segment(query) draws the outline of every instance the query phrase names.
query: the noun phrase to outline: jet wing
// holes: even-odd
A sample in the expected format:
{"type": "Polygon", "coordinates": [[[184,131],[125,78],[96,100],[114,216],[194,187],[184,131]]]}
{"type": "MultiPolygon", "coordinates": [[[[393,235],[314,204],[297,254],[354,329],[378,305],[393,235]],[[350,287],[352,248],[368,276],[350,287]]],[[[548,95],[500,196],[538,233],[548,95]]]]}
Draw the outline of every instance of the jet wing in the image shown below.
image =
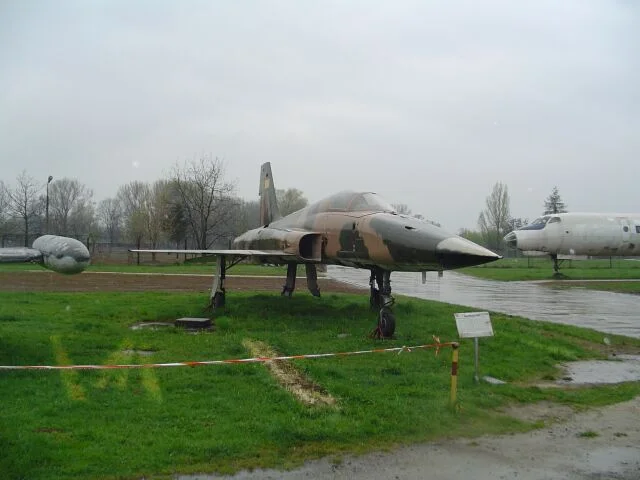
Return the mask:
{"type": "Polygon", "coordinates": [[[10,247],[6,248],[0,248],[0,263],[23,263],[34,262],[38,263],[42,261],[43,255],[40,250],[24,247],[10,247]]]}
{"type": "Polygon", "coordinates": [[[211,250],[193,250],[186,249],[182,250],[178,249],[130,249],[129,252],[150,253],[185,254],[214,255],[243,256],[279,257],[296,257],[296,255],[279,250],[255,250],[233,249],[211,250]]]}

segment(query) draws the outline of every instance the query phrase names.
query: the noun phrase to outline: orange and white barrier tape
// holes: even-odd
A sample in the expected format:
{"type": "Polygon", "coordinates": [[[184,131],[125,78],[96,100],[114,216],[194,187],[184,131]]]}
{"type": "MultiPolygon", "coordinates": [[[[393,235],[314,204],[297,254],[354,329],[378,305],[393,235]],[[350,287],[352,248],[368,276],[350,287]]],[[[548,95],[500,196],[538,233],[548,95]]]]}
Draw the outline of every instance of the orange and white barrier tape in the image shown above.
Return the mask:
{"type": "Polygon", "coordinates": [[[241,359],[178,362],[166,363],[132,364],[106,365],[35,365],[13,366],[4,366],[0,365],[0,370],[89,370],[122,369],[156,368],[177,367],[189,366],[190,367],[212,365],[249,363],[257,363],[281,360],[289,360],[323,358],[331,357],[361,355],[363,354],[395,352],[400,353],[404,351],[410,352],[414,349],[426,349],[435,348],[437,353],[441,347],[454,346],[453,342],[439,343],[427,344],[409,347],[405,346],[392,348],[365,350],[348,352],[299,355],[272,357],[257,357],[241,359]]]}

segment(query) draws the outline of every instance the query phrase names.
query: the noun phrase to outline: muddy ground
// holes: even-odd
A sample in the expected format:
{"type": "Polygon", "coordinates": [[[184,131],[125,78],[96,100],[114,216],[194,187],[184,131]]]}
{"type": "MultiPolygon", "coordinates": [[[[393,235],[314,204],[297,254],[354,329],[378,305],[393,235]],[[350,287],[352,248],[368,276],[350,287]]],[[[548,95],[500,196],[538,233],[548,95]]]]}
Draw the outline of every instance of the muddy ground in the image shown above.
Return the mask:
{"type": "MultiPolygon", "coordinates": [[[[84,272],[78,275],[63,275],[43,270],[21,272],[0,272],[0,291],[33,291],[78,292],[105,291],[156,291],[179,292],[210,292],[213,275],[172,274],[144,274],[132,273],[84,272]]],[[[248,276],[226,276],[225,287],[230,291],[263,291],[280,292],[285,281],[284,277],[248,276]]],[[[318,278],[321,292],[363,293],[364,289],[326,278],[318,278]]],[[[297,289],[306,289],[306,279],[297,278],[297,289]]]]}
{"type": "Polygon", "coordinates": [[[454,440],[407,446],[391,452],[378,452],[356,457],[332,457],[310,462],[293,471],[261,470],[241,472],[234,476],[193,475],[177,476],[178,480],[208,480],[221,478],[237,480],[254,479],[272,480],[313,479],[330,480],[345,479],[421,479],[444,480],[450,479],[503,480],[579,480],[640,480],[640,397],[631,401],[577,414],[566,407],[544,402],[505,412],[531,421],[540,420],[551,422],[549,426],[529,433],[454,440]]]}
{"type": "MultiPolygon", "coordinates": [[[[632,401],[576,414],[568,407],[547,403],[530,405],[502,412],[529,421],[543,421],[547,427],[529,433],[503,436],[488,436],[473,440],[463,439],[403,447],[391,452],[373,453],[357,457],[333,457],[307,463],[303,467],[287,472],[272,470],[242,472],[231,478],[290,479],[314,478],[323,479],[389,479],[492,479],[597,479],[640,480],[640,396],[632,401]]],[[[0,291],[63,291],[80,292],[103,291],[133,291],[208,292],[213,278],[207,275],[153,274],[128,274],[85,272],[81,275],[65,276],[45,271],[0,273],[0,291]]],[[[285,279],[277,277],[231,277],[226,282],[228,289],[279,292],[285,279]]],[[[322,292],[366,293],[366,290],[329,279],[318,279],[322,292]]],[[[206,475],[175,477],[187,480],[220,478],[206,475]]],[[[298,279],[298,288],[305,288],[304,279],[298,279]]]]}

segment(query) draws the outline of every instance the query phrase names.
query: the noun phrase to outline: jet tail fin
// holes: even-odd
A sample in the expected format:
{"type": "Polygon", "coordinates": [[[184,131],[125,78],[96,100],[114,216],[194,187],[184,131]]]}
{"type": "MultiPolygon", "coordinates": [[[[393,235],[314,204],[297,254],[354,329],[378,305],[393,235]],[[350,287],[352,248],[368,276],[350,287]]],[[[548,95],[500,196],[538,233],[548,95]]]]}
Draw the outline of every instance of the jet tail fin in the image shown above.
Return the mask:
{"type": "Polygon", "coordinates": [[[273,181],[270,162],[266,162],[261,167],[259,191],[260,199],[260,221],[262,226],[267,225],[273,221],[281,218],[277,204],[275,187],[273,181]]]}

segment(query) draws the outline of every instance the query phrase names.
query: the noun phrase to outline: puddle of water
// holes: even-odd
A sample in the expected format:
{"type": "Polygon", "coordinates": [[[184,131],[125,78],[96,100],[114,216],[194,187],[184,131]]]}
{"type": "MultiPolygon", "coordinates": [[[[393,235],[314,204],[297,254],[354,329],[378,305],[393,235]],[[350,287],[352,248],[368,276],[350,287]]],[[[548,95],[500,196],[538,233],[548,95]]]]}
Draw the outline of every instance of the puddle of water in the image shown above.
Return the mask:
{"type": "Polygon", "coordinates": [[[591,450],[584,460],[585,462],[583,470],[589,473],[589,478],[633,478],[623,475],[628,471],[632,470],[636,472],[640,472],[640,464],[637,448],[617,446],[610,447],[591,450]]]}
{"type": "MultiPolygon", "coordinates": [[[[640,338],[640,322],[637,315],[640,310],[640,295],[632,295],[572,288],[553,288],[546,285],[528,282],[502,282],[480,279],[447,270],[442,278],[438,278],[436,272],[428,272],[426,284],[422,284],[420,273],[410,272],[393,272],[391,276],[393,291],[399,294],[510,314],[532,319],[586,327],[604,332],[640,338]]],[[[328,275],[334,279],[359,286],[368,288],[369,271],[337,266],[328,266],[328,275]]]]}
{"type": "Polygon", "coordinates": [[[136,350],[126,349],[128,350],[124,350],[120,353],[127,355],[151,356],[156,352],[152,351],[140,350],[136,350]]]}
{"type": "Polygon", "coordinates": [[[602,360],[571,362],[562,365],[565,371],[563,380],[556,382],[565,385],[592,384],[609,384],[633,381],[640,381],[640,356],[636,355],[621,355],[610,361],[602,360]]]}

